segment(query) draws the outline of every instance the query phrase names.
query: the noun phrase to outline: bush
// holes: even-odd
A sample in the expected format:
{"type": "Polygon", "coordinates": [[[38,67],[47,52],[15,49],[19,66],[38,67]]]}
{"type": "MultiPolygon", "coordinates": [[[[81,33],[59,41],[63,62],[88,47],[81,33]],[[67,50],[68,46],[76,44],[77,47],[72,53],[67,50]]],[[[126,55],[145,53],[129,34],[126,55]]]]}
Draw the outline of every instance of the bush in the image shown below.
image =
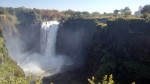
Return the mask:
{"type": "MultiPolygon", "coordinates": [[[[112,73],[109,77],[109,79],[107,75],[104,76],[102,82],[97,83],[100,84],[114,84],[113,77],[112,73]]],[[[95,78],[93,76],[92,79],[89,79],[88,77],[88,82],[91,84],[97,84],[95,82],[95,78]]]]}
{"type": "MultiPolygon", "coordinates": [[[[100,84],[114,84],[113,76],[112,73],[109,77],[109,79],[107,75],[104,76],[102,82],[97,83],[100,84]]],[[[91,84],[98,84],[96,83],[95,82],[95,78],[93,76],[92,79],[89,79],[88,77],[88,82],[91,84]]],[[[135,82],[134,82],[130,84],[135,84],[135,82]]]]}

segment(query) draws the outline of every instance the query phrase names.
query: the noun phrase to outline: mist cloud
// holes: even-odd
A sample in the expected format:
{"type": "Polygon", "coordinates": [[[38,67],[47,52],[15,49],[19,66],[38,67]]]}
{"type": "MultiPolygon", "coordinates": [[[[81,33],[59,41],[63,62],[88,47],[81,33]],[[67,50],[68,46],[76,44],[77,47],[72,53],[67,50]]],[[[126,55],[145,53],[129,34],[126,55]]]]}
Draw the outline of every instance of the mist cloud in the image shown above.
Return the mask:
{"type": "Polygon", "coordinates": [[[6,45],[8,50],[9,55],[16,61],[17,61],[17,63],[24,71],[26,75],[26,76],[31,75],[39,76],[42,77],[48,75],[54,74],[60,72],[61,67],[64,65],[69,65],[71,64],[71,60],[66,56],[60,55],[56,56],[56,54],[54,54],[55,48],[56,38],[58,26],[58,22],[55,21],[51,22],[44,22],[43,21],[41,30],[45,32],[40,32],[42,33],[40,39],[41,37],[41,51],[45,53],[41,53],[25,51],[26,47],[24,42],[22,42],[22,40],[18,38],[13,37],[11,38],[7,38],[7,35],[4,35],[6,41],[6,45]]]}

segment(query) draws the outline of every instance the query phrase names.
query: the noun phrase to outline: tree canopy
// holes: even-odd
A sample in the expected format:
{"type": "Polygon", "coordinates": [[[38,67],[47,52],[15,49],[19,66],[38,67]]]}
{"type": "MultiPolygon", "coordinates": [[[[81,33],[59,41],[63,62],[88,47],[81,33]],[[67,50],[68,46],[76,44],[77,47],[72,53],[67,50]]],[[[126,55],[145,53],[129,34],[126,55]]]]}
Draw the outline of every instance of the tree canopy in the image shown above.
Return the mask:
{"type": "Polygon", "coordinates": [[[116,10],[118,9],[114,10],[113,14],[116,16],[118,15],[120,10],[116,10]]]}
{"type": "Polygon", "coordinates": [[[150,13],[150,5],[145,5],[141,10],[141,12],[142,14],[148,12],[146,13],[150,13]]]}
{"type": "Polygon", "coordinates": [[[0,7],[0,14],[4,14],[4,10],[3,7],[0,7]]]}

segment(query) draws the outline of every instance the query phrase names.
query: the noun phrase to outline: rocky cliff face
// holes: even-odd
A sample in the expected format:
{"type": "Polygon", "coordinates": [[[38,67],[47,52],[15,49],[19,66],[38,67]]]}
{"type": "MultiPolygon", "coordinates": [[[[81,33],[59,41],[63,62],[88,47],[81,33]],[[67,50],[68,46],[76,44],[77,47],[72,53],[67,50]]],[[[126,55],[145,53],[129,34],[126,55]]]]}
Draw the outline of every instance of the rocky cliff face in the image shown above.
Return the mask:
{"type": "Polygon", "coordinates": [[[24,27],[23,24],[27,22],[23,22],[22,24],[16,25],[16,27],[18,30],[20,34],[20,38],[19,39],[25,44],[24,47],[24,52],[38,52],[39,54],[40,46],[40,33],[41,23],[37,23],[32,25],[30,24],[26,24],[24,27]]]}
{"type": "Polygon", "coordinates": [[[71,59],[72,63],[70,66],[63,66],[61,72],[53,76],[43,78],[43,82],[44,84],[48,84],[50,81],[50,80],[57,84],[86,84],[87,82],[86,74],[83,67],[85,63],[85,59],[86,59],[88,52],[89,54],[89,49],[92,39],[94,33],[96,28],[97,28],[96,24],[94,19],[70,19],[62,23],[60,23],[59,28],[57,33],[56,52],[57,55],[62,55],[66,56],[71,59]]]}
{"type": "Polygon", "coordinates": [[[75,63],[77,63],[81,61],[84,62],[82,68],[81,67],[77,69],[71,67],[67,67],[67,68],[72,68],[67,71],[62,73],[57,74],[51,77],[44,78],[43,80],[45,84],[49,81],[51,80],[55,83],[61,84],[65,82],[67,84],[67,81],[71,81],[69,83],[73,84],[73,81],[83,81],[81,82],[77,82],[82,84],[86,83],[86,79],[90,77],[95,76],[96,77],[96,81],[100,81],[104,75],[106,75],[113,74],[115,82],[118,83],[125,84],[133,82],[146,84],[150,82],[149,79],[150,73],[149,75],[150,66],[149,68],[150,62],[149,63],[150,57],[149,58],[150,53],[150,49],[149,48],[150,44],[149,40],[150,34],[149,35],[150,29],[150,24],[144,20],[138,19],[133,19],[127,20],[123,19],[109,20],[107,22],[107,26],[96,26],[96,24],[93,20],[77,19],[71,19],[61,24],[59,29],[58,32],[56,47],[57,54],[63,54],[67,56],[70,56],[74,62],[75,63]],[[68,79],[64,79],[64,77],[68,77],[68,79]],[[80,77],[82,79],[77,79],[80,77]]]}
{"type": "Polygon", "coordinates": [[[40,34],[41,22],[37,20],[37,18],[36,14],[33,14],[35,13],[31,11],[27,12],[26,12],[22,10],[23,11],[18,11],[16,14],[16,16],[18,20],[20,23],[15,25],[15,26],[19,32],[20,36],[19,40],[20,39],[25,45],[24,44],[25,49],[24,47],[24,52],[39,52],[40,48],[39,50],[40,46],[40,34]]]}
{"type": "Polygon", "coordinates": [[[150,73],[148,72],[146,72],[150,70],[149,64],[150,66],[150,46],[150,33],[149,35],[150,29],[150,23],[145,21],[146,20],[134,19],[129,20],[121,19],[116,19],[118,20],[111,21],[107,21],[107,26],[99,29],[97,31],[94,35],[88,56],[87,60],[87,64],[86,69],[87,67],[87,73],[89,73],[89,77],[93,76],[94,74],[98,79],[102,79],[103,75],[108,74],[113,74],[116,82],[123,84],[132,83],[130,82],[134,81],[137,83],[141,83],[145,84],[150,83],[149,79],[150,73]]]}
{"type": "Polygon", "coordinates": [[[59,29],[57,33],[58,35],[57,34],[56,50],[56,54],[60,55],[64,55],[70,57],[75,64],[80,64],[84,63],[84,61],[89,50],[89,44],[91,44],[92,38],[95,31],[96,24],[93,19],[70,19],[65,22],[60,24],[60,25],[59,29]]]}

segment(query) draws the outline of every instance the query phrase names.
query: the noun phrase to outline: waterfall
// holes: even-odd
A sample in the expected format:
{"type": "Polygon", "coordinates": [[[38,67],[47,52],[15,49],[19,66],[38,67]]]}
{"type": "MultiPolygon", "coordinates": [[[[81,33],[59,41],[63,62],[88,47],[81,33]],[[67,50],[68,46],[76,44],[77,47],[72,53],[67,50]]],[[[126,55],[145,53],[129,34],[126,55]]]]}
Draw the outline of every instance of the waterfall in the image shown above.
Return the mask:
{"type": "Polygon", "coordinates": [[[28,75],[32,75],[30,74],[37,76],[44,76],[52,74],[59,72],[60,69],[63,64],[64,66],[64,59],[66,59],[62,56],[56,56],[55,53],[55,48],[56,38],[57,34],[58,26],[59,23],[56,21],[50,21],[46,22],[43,22],[41,26],[40,37],[40,50],[41,54],[33,53],[34,54],[29,54],[29,56],[24,59],[26,59],[25,62],[23,62],[21,66],[25,72],[27,76],[28,75]]]}
{"type": "Polygon", "coordinates": [[[40,42],[41,48],[41,52],[43,55],[50,56],[55,56],[55,49],[56,37],[58,28],[58,24],[60,24],[56,21],[50,21],[48,22],[44,22],[42,23],[41,32],[41,44],[40,42]]]}
{"type": "MultiPolygon", "coordinates": [[[[71,62],[69,58],[67,56],[59,55],[56,56],[55,52],[56,38],[57,34],[58,26],[59,23],[56,21],[47,21],[49,22],[44,22],[42,23],[39,38],[40,38],[40,53],[38,52],[23,51],[25,47],[25,43],[21,41],[22,40],[18,38],[14,39],[16,38],[9,39],[6,43],[7,46],[9,51],[13,51],[10,53],[9,53],[10,55],[24,71],[26,76],[33,75],[37,77],[41,77],[51,75],[60,72],[61,68],[63,65],[67,65],[71,64],[71,62]]],[[[39,42],[36,42],[35,40],[35,44],[39,42]]]]}
{"type": "Polygon", "coordinates": [[[30,75],[40,76],[44,76],[52,74],[59,72],[59,71],[61,67],[64,63],[64,57],[62,56],[56,56],[55,53],[55,48],[56,38],[57,34],[58,26],[59,23],[56,21],[50,21],[46,22],[43,22],[41,26],[40,35],[40,53],[42,54],[32,53],[33,54],[28,54],[28,53],[23,56],[26,60],[25,61],[21,63],[21,66],[25,72],[25,73],[27,76],[30,75]],[[28,57],[25,56],[29,55],[28,56],[28,57]]]}

